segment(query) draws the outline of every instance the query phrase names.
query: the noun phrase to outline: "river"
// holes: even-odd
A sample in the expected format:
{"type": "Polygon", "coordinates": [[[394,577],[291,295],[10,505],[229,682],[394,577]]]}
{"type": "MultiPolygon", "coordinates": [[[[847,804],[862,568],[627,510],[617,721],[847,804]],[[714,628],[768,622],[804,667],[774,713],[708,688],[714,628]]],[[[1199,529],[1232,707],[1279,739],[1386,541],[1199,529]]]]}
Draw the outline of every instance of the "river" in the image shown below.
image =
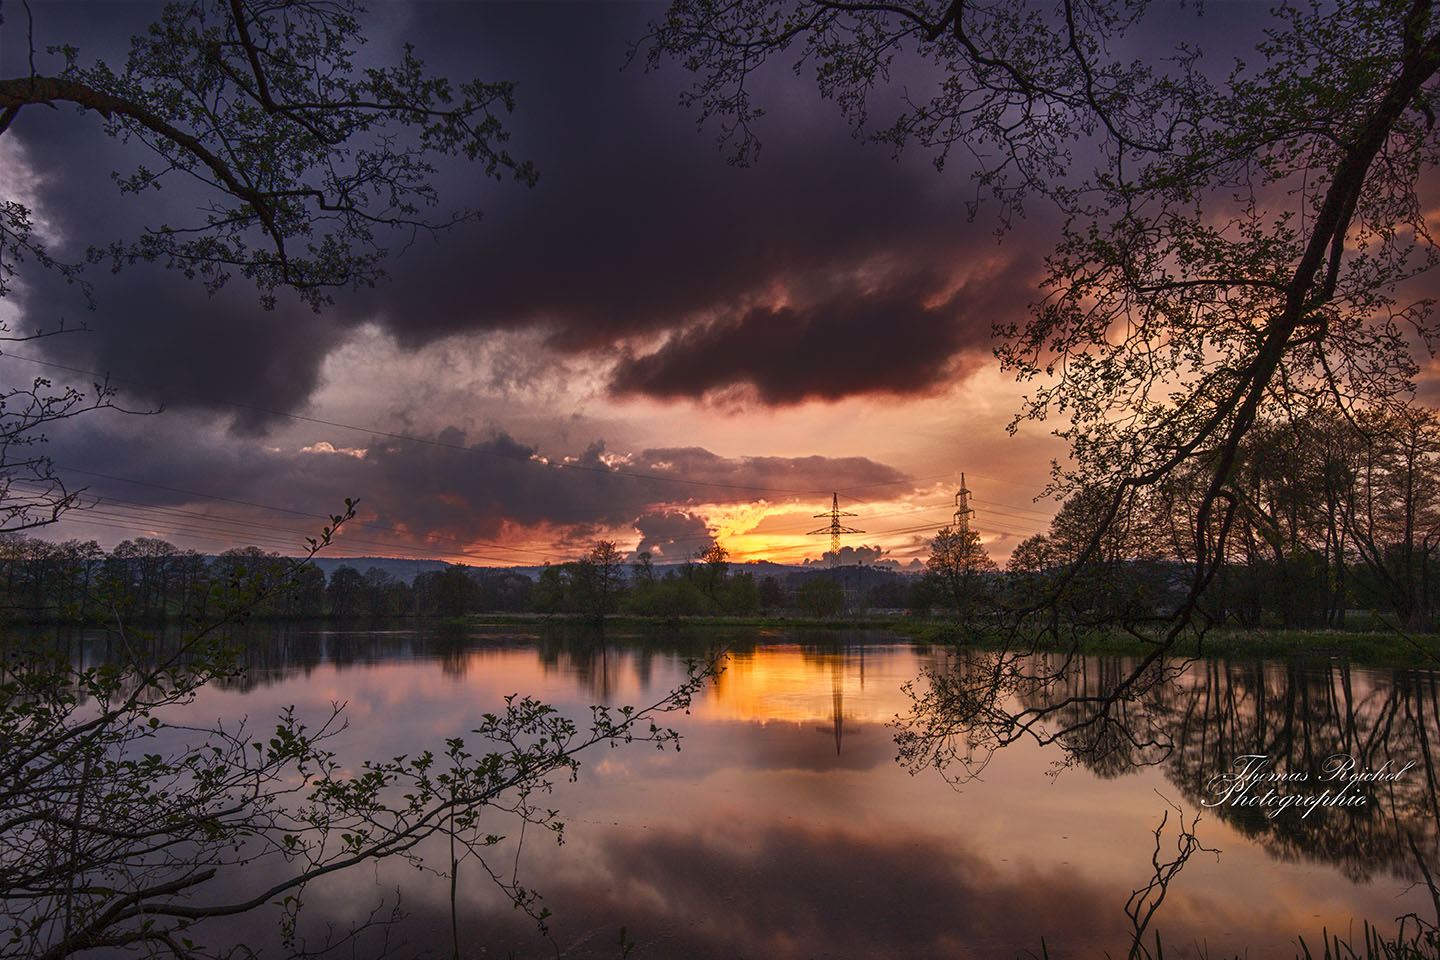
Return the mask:
{"type": "MultiPolygon", "coordinates": [[[[971,748],[972,768],[925,751],[898,758],[897,734],[916,727],[916,700],[935,680],[983,668],[984,660],[874,632],[714,632],[686,638],[503,631],[284,629],[250,636],[246,681],[207,687],[191,708],[198,717],[261,722],[288,706],[317,719],[339,702],[350,726],[336,743],[345,762],[438,749],[518,691],[583,718],[591,704],[648,704],[684,680],[687,657],[714,642],[726,646],[722,673],[698,693],[689,712],[666,719],[680,734],[679,750],[632,744],[589,750],[574,782],[560,781],[542,803],[559,811],[564,840],[514,821],[490,812],[484,829],[508,837],[486,856],[490,869],[537,892],[550,912],[547,933],[510,904],[476,861],[461,861],[453,912],[461,956],[698,958],[1025,957],[1066,957],[1125,956],[1134,925],[1125,904],[1175,853],[1182,821],[1200,844],[1170,882],[1145,936],[1163,935],[1166,955],[1291,957],[1300,935],[1315,945],[1322,929],[1356,936],[1366,918],[1388,930],[1407,911],[1433,920],[1429,891],[1419,884],[1413,852],[1436,864],[1437,675],[1423,671],[1352,668],[1335,662],[1197,662],[1128,709],[1140,737],[1069,738],[1042,747],[1026,737],[989,755],[983,743],[971,748]],[[1355,789],[1351,807],[1246,805],[1223,785],[1245,755],[1255,770],[1305,775],[1281,791],[1299,798],[1322,796],[1324,763],[1337,755],[1394,776],[1355,789]]],[[[350,872],[305,891],[306,929],[348,925],[398,901],[405,918],[385,931],[395,954],[450,956],[453,936],[447,854],[431,849],[424,871],[397,862],[350,872]]],[[[1089,657],[1071,666],[1052,698],[1102,688],[1127,662],[1089,657]]],[[[265,924],[250,918],[213,936],[251,940],[265,924]]]]}

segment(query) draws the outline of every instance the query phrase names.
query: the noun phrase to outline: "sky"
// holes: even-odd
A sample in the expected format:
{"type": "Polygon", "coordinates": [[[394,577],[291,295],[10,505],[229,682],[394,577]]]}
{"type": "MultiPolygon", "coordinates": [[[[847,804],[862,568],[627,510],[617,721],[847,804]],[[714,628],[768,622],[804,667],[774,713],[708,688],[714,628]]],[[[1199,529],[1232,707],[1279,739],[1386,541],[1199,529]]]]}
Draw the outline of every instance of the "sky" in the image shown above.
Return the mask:
{"type": "MultiPolygon", "coordinates": [[[[54,275],[24,263],[2,315],[15,331],[64,324],[76,332],[7,346],[0,367],[9,384],[40,376],[83,385],[108,375],[127,411],[98,411],[55,425],[47,449],[68,483],[86,487],[86,504],[42,535],[116,542],[145,535],[209,553],[248,544],[292,554],[349,496],[360,504],[329,554],[434,557],[487,566],[569,561],[601,539],[675,563],[720,541],[735,560],[820,561],[833,494],[853,528],[844,559],[909,565],[928,555],[928,538],[950,520],[962,472],[985,546],[1002,563],[1019,540],[1044,528],[1056,505],[1039,497],[1063,448],[1043,422],[1006,432],[1024,391],[992,358],[991,324],[1023,319],[1060,224],[1040,206],[999,235],[995,210],[966,211],[976,187],[963,168],[858,142],[835,108],[783,71],[763,77],[760,162],[738,169],[678,99],[688,80],[682,70],[626,67],[627,46],[664,7],[647,3],[393,3],[378,4],[366,25],[366,57],[389,59],[408,41],[436,74],[517,82],[508,148],[540,171],[535,186],[492,180],[460,162],[441,164],[435,180],[445,208],[478,207],[484,217],[395,251],[383,282],[316,311],[285,295],[270,309],[238,278],[217,293],[158,265],[90,269],[94,306],[54,275]]],[[[139,148],[106,137],[95,115],[28,107],[0,141],[9,189],[33,210],[40,231],[60,256],[189,212],[198,198],[184,187],[122,197],[109,176],[145,161],[139,148]]],[[[153,5],[73,0],[32,5],[41,72],[47,44],[66,43],[115,64],[156,13],[153,5]]],[[[25,37],[7,4],[2,51],[7,75],[23,57],[25,37]]],[[[1192,24],[1200,38],[1224,30],[1224,5],[1192,24]]]]}

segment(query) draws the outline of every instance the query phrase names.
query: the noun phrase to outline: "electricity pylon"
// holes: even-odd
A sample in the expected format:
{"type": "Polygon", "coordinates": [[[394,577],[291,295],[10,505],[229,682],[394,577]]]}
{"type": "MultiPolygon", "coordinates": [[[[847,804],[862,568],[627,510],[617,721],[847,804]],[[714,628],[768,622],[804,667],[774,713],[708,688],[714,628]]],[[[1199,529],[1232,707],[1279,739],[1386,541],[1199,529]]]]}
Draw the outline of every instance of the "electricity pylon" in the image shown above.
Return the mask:
{"type": "Polygon", "coordinates": [[[962,473],[960,488],[955,495],[955,501],[956,507],[953,524],[955,530],[960,534],[968,533],[970,529],[970,517],[974,515],[974,510],[969,507],[969,497],[970,491],[966,488],[964,472],[962,473]]]}
{"type": "Polygon", "coordinates": [[[857,534],[865,531],[843,526],[840,522],[841,517],[857,516],[853,513],[840,511],[838,505],[838,493],[832,493],[832,508],[830,512],[814,515],[817,518],[830,518],[829,525],[810,532],[806,535],[820,535],[829,534],[831,541],[832,564],[839,564],[840,539],[842,534],[857,534]]]}

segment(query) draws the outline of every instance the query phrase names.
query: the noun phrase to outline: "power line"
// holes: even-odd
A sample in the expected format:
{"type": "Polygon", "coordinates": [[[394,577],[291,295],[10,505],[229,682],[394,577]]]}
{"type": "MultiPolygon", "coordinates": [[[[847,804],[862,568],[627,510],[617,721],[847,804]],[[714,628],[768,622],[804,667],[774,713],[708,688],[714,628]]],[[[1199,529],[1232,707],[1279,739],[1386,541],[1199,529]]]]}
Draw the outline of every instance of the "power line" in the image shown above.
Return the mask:
{"type": "MultiPolygon", "coordinates": [[[[890,529],[869,531],[868,536],[876,538],[898,536],[915,533],[934,533],[937,525],[931,523],[890,529]]],[[[812,551],[814,547],[804,543],[768,549],[766,553],[768,557],[781,556],[812,551]]],[[[1002,534],[1019,538],[1029,536],[1034,531],[1020,531],[998,525],[986,524],[987,529],[1002,534]]]]}
{"type": "MultiPolygon", "coordinates": [[[[695,479],[619,469],[608,465],[600,466],[562,460],[536,459],[532,456],[521,456],[432,438],[375,429],[328,419],[296,414],[252,404],[211,398],[223,405],[302,422],[349,430],[384,439],[401,441],[497,458],[519,463],[527,463],[563,469],[598,473],[606,476],[652,482],[756,492],[795,495],[824,494],[822,489],[787,488],[695,479]]],[[[103,379],[113,383],[123,383],[155,390],[153,385],[131,379],[113,378],[100,372],[7,352],[5,357],[103,379]]],[[[853,485],[847,489],[855,490],[920,482],[930,478],[900,477],[896,479],[853,485]]]]}
{"type": "MultiPolygon", "coordinates": [[[[815,494],[821,491],[695,479],[625,470],[608,465],[598,465],[540,459],[407,434],[377,430],[343,422],[285,412],[255,405],[223,400],[216,400],[227,406],[260,412],[287,419],[350,430],[380,438],[420,444],[561,469],[578,470],[620,478],[651,482],[669,482],[695,487],[800,496],[815,494]]],[[[74,467],[60,466],[60,470],[81,475],[160,490],[190,498],[220,502],[308,519],[330,521],[329,515],[182,488],[74,467]]],[[[535,548],[519,548],[492,541],[463,539],[429,532],[424,541],[449,540],[465,548],[478,544],[509,553],[534,556],[535,548]]],[[[850,491],[911,483],[918,484],[952,475],[947,473],[930,477],[920,478],[906,477],[851,486],[850,491]]],[[[99,372],[15,354],[4,354],[17,360],[96,377],[107,377],[99,372]]],[[[839,491],[832,491],[832,512],[815,516],[832,516],[832,524],[824,531],[832,535],[832,548],[838,549],[837,516],[854,514],[838,512],[839,491]]],[[[394,534],[397,528],[352,519],[350,527],[361,527],[394,534]]],[[[197,514],[193,519],[244,526],[248,521],[197,514]]],[[[448,551],[450,555],[467,556],[495,562],[508,562],[502,559],[473,553],[466,549],[448,551]]],[[[995,504],[1048,520],[1051,515],[1008,504],[995,504]]],[[[409,544],[382,544],[385,548],[416,552],[424,548],[409,544]]],[[[878,517],[918,513],[932,508],[927,506],[914,510],[891,511],[878,517]]],[[[127,501],[137,509],[179,509],[147,505],[127,501]]],[[[699,541],[711,538],[708,534],[704,537],[680,538],[672,542],[699,541]]],[[[889,534],[920,531],[929,527],[917,527],[899,531],[884,531],[889,534]]],[[[366,542],[349,535],[345,540],[352,545],[361,545],[366,542]]],[[[148,386],[138,381],[118,379],[111,382],[148,386]]],[[[839,533],[861,533],[841,526],[839,533]]],[[[847,500],[865,503],[847,492],[847,500]]],[[[173,518],[167,522],[176,529],[182,529],[173,518]]],[[[1007,483],[1020,484],[1003,478],[987,478],[1007,483]]],[[[205,531],[204,536],[217,537],[217,533],[205,531]]],[[[707,502],[724,503],[730,501],[717,499],[707,502]]],[[[736,497],[735,502],[754,498],[736,497]]],[[[109,519],[124,519],[111,513],[109,519]]],[[[1019,536],[1017,531],[1000,531],[1019,536]]],[[[111,496],[117,502],[128,502],[111,496]]]]}
{"type": "MultiPolygon", "coordinates": [[[[59,470],[157,489],[201,499],[212,500],[289,514],[307,519],[332,520],[332,516],[217,495],[107,474],[57,464],[59,470]]],[[[477,539],[463,539],[436,534],[426,534],[427,538],[449,539],[457,543],[470,545],[479,544],[498,549],[525,553],[522,549],[492,541],[477,539]]],[[[394,533],[398,531],[392,526],[385,526],[359,520],[351,520],[348,525],[394,533]]],[[[143,504],[112,497],[119,502],[128,502],[137,507],[159,509],[180,509],[158,505],[143,504]]]]}
{"type": "MultiPolygon", "coordinates": [[[[103,479],[157,489],[193,498],[233,504],[291,515],[298,518],[329,521],[333,518],[328,515],[213,494],[67,466],[57,465],[60,470],[103,479]]],[[[444,539],[465,546],[479,544],[501,550],[530,555],[530,562],[524,565],[534,565],[534,549],[518,548],[488,540],[455,538],[433,533],[426,535],[426,539],[444,539]]],[[[145,504],[107,494],[102,496],[102,502],[109,501],[126,504],[140,510],[170,510],[183,513],[182,508],[145,504]]],[[[371,529],[389,533],[397,532],[395,528],[352,519],[346,526],[371,529]]],[[[673,538],[674,543],[702,542],[713,538],[708,534],[704,536],[673,538]]],[[[498,561],[499,558],[485,557],[466,550],[452,551],[451,555],[469,556],[498,561]]],[[[412,552],[421,548],[401,543],[392,547],[412,552]]],[[[253,521],[234,518],[227,521],[241,525],[254,525],[253,521]]],[[[357,545],[365,542],[353,537],[346,537],[346,544],[357,545]]],[[[211,515],[195,514],[197,518],[211,519],[211,515]]],[[[87,513],[93,512],[95,508],[87,508],[87,513]]],[[[911,511],[898,511],[902,514],[911,511]]]]}
{"type": "Polygon", "coordinates": [[[1004,507],[1008,509],[1031,514],[1039,518],[1048,520],[1052,518],[1055,513],[1032,508],[1028,508],[1001,502],[991,501],[981,498],[975,497],[973,502],[994,506],[1004,507]]]}
{"type": "Polygon", "coordinates": [[[832,508],[828,513],[818,514],[812,518],[830,517],[830,523],[825,527],[809,532],[807,536],[819,535],[828,533],[831,543],[831,553],[835,559],[831,563],[838,563],[840,544],[842,534],[859,534],[865,531],[845,526],[840,523],[840,518],[857,516],[856,513],[840,511],[838,504],[838,493],[832,493],[832,508]]]}
{"type": "MultiPolygon", "coordinates": [[[[285,527],[237,518],[221,517],[175,508],[144,505],[113,498],[118,502],[134,506],[129,513],[116,513],[101,506],[88,508],[78,521],[109,529],[134,530],[137,522],[210,539],[221,539],[236,545],[234,526],[244,531],[250,544],[293,548],[295,542],[283,536],[292,532],[285,527]]],[[[425,548],[419,545],[346,536],[344,544],[353,547],[369,547],[406,553],[416,553],[425,548]]],[[[448,556],[460,556],[502,565],[518,563],[515,557],[497,557],[461,549],[446,551],[448,556]]],[[[872,531],[871,535],[881,537],[933,531],[934,523],[928,523],[872,531]]],[[[764,552],[771,558],[813,550],[809,544],[796,544],[786,547],[769,548],[764,552]]],[[[1006,535],[1021,536],[1028,534],[997,525],[988,525],[995,531],[1006,535]]],[[[710,538],[675,538],[674,543],[710,538]]],[[[519,548],[503,547],[515,553],[532,552],[519,548]]],[[[539,565],[533,558],[524,566],[539,565]]],[[[445,538],[464,544],[459,538],[445,538]]],[[[375,525],[367,525],[377,529],[388,529],[375,525]]],[[[427,539],[438,539],[435,534],[427,539]]]]}
{"type": "MultiPolygon", "coordinates": [[[[254,529],[267,529],[290,533],[287,529],[240,518],[222,517],[185,511],[180,508],[138,503],[107,495],[95,506],[85,507],[83,516],[70,518],[83,523],[83,517],[93,515],[109,500],[133,507],[140,520],[154,522],[157,518],[142,511],[170,511],[209,523],[224,523],[254,529]]],[[[66,467],[60,469],[117,481],[152,487],[202,499],[208,499],[294,515],[299,518],[331,521],[331,516],[177,488],[66,467]]],[[[448,540],[466,548],[479,544],[500,550],[525,555],[530,562],[522,565],[533,565],[535,550],[515,547],[491,541],[461,538],[431,533],[424,536],[425,541],[448,540]]],[[[368,540],[352,536],[345,536],[345,543],[354,546],[369,545],[418,553],[422,548],[412,544],[368,540]]],[[[442,547],[450,556],[464,556],[502,563],[517,563],[516,558],[500,558],[475,553],[470,549],[454,550],[442,547]]],[[[356,519],[348,522],[347,526],[371,529],[393,534],[397,529],[356,519]]],[[[187,531],[212,536],[217,532],[212,529],[187,531]]],[[[172,518],[164,518],[173,527],[180,529],[181,523],[172,518]]],[[[124,519],[111,513],[110,519],[124,519]]],[[[293,549],[297,545],[293,542],[285,544],[293,549]]]]}
{"type": "MultiPolygon", "coordinates": [[[[141,522],[188,535],[223,540],[232,544],[238,543],[237,534],[242,534],[252,544],[263,540],[268,545],[294,550],[301,533],[284,527],[227,517],[219,517],[171,508],[153,507],[135,504],[131,510],[118,513],[102,505],[87,509],[81,522],[87,522],[94,516],[136,524],[141,522]]],[[[471,549],[446,547],[432,542],[420,545],[342,535],[343,539],[335,542],[350,548],[372,548],[383,551],[397,551],[408,554],[418,554],[428,550],[433,556],[421,556],[413,559],[434,559],[433,553],[440,552],[449,557],[459,556],[501,565],[538,565],[531,551],[510,547],[503,548],[523,556],[499,557],[476,552],[471,549]]],[[[441,538],[430,534],[425,540],[432,541],[441,538]]],[[[445,538],[462,543],[458,538],[445,538]]]]}
{"type": "Polygon", "coordinates": [[[207,500],[213,500],[290,514],[311,519],[331,520],[332,516],[223,496],[216,494],[209,494],[166,485],[87,470],[71,466],[56,464],[56,469],[60,471],[152,488],[207,500]]]}
{"type": "MultiPolygon", "coordinates": [[[[165,525],[172,529],[213,538],[220,537],[234,543],[232,526],[249,532],[252,540],[265,536],[271,545],[277,542],[271,531],[287,534],[290,528],[240,518],[222,517],[178,508],[144,504],[109,495],[99,507],[89,508],[79,520],[98,515],[111,519],[165,525]],[[109,501],[133,507],[130,515],[103,512],[103,505],[109,501]]],[[[451,556],[462,556],[501,564],[519,562],[523,565],[536,565],[535,549],[513,547],[488,541],[470,540],[431,533],[426,535],[426,541],[448,540],[462,547],[445,551],[451,556]],[[472,548],[476,542],[526,556],[528,563],[512,557],[497,557],[475,552],[472,548]]],[[[345,545],[354,547],[369,546],[415,554],[425,548],[420,545],[346,536],[345,545]]],[[[330,519],[326,516],[250,501],[237,501],[232,498],[216,498],[221,500],[291,514],[307,519],[330,519]]],[[[934,530],[932,522],[873,531],[872,536],[894,536],[934,530]]],[[[772,556],[807,551],[812,548],[804,543],[785,547],[768,548],[766,554],[772,556]]],[[[1005,535],[1024,536],[1032,531],[1019,531],[992,523],[989,527],[1005,535]]],[[[394,528],[358,521],[350,521],[351,525],[393,533],[394,528]]],[[[912,511],[894,511],[887,515],[913,515],[948,505],[936,504],[912,511]]],[[[673,543],[698,542],[712,539],[710,534],[702,536],[674,538],[673,543]]],[[[202,497],[207,495],[165,486],[165,489],[202,497]]],[[[800,535],[798,526],[793,533],[774,531],[783,536],[800,535]]],[[[114,478],[141,485],[162,486],[121,478],[114,478]]],[[[294,546],[293,542],[285,541],[284,546],[294,546]]],[[[108,528],[114,528],[114,524],[103,524],[108,528]]]]}

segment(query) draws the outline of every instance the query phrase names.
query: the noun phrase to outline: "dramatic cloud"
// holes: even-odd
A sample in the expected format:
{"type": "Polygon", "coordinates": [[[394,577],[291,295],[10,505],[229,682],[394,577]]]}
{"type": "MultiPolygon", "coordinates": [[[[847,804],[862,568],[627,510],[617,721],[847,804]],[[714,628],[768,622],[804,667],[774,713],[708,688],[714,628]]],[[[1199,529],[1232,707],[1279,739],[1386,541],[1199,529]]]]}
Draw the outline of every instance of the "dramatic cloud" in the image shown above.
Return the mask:
{"type": "MultiPolygon", "coordinates": [[[[272,548],[292,548],[347,496],[360,502],[359,520],[344,531],[339,546],[347,552],[370,553],[416,549],[492,563],[538,563],[534,549],[514,552],[502,542],[539,540],[561,546],[585,544],[603,531],[621,539],[638,529],[643,546],[670,561],[705,548],[714,540],[694,506],[762,496],[781,499],[847,485],[904,484],[902,473],[866,458],[725,458],[702,448],[649,449],[625,456],[610,454],[598,440],[573,456],[544,456],[538,448],[503,433],[473,442],[455,427],[415,440],[374,439],[365,447],[323,440],[287,448],[257,448],[254,444],[196,429],[193,442],[173,451],[165,435],[146,428],[150,420],[112,415],[85,420],[54,445],[57,464],[106,502],[99,517],[76,513],[73,523],[130,519],[139,527],[223,536],[272,548]],[[205,526],[212,514],[232,518],[229,528],[205,526]],[[205,510],[205,517],[164,512],[205,510]]],[[[175,429],[196,425],[198,413],[171,419],[175,429]]]]}
{"type": "Polygon", "coordinates": [[[255,302],[253,291],[235,287],[209,298],[199,286],[160,282],[170,278],[160,268],[148,265],[123,272],[105,287],[105,295],[83,331],[46,342],[44,354],[62,357],[64,363],[112,376],[131,406],[206,409],[230,416],[232,429],[245,434],[261,434],[290,411],[302,408],[319,384],[319,359],[338,345],[344,332],[329,319],[293,302],[266,311],[255,302]]]}
{"type": "Polygon", "coordinates": [[[860,292],[843,289],[822,302],[806,306],[755,307],[736,319],[718,321],[676,333],[652,354],[626,356],[613,373],[612,389],[617,393],[642,393],[660,397],[697,397],[730,387],[749,386],[764,404],[793,404],[816,398],[830,400],[862,393],[923,394],[952,385],[967,367],[988,361],[990,324],[1022,306],[1026,288],[1014,268],[976,279],[947,294],[945,279],[928,271],[888,278],[876,289],[860,292]]]}
{"type": "MultiPolygon", "coordinates": [[[[27,261],[22,266],[16,297],[19,330],[50,329],[62,323],[73,332],[26,344],[14,352],[109,376],[135,407],[196,408],[228,413],[239,433],[256,433],[275,422],[275,413],[297,410],[317,388],[320,362],[345,336],[344,318],[336,313],[319,314],[285,296],[271,310],[263,308],[258,292],[238,277],[212,296],[199,281],[156,263],[131,263],[113,274],[99,263],[85,270],[83,287],[27,261]]],[[[106,174],[131,167],[143,157],[102,136],[98,117],[71,112],[30,110],[21,112],[13,129],[21,146],[17,156],[33,180],[29,193],[51,236],[52,252],[62,260],[85,260],[87,246],[136,236],[143,226],[194,222],[200,195],[182,179],[140,198],[120,196],[106,174]]]]}
{"type": "Polygon", "coordinates": [[[1034,917],[1044,915],[1072,941],[1090,944],[1120,934],[1112,893],[1070,868],[1042,878],[1028,865],[1003,871],[971,850],[920,832],[878,836],[870,832],[754,821],[726,822],[700,832],[660,829],[608,836],[600,852],[612,877],[628,878],[614,896],[625,904],[656,904],[654,916],[636,916],[640,928],[676,930],[681,939],[669,945],[675,955],[702,957],[800,957],[854,955],[858,948],[877,955],[973,957],[973,946],[987,936],[1005,944],[1038,940],[1034,917]],[[729,891],[722,924],[694,922],[713,915],[716,888],[729,891]]]}
{"type": "Polygon", "coordinates": [[[726,458],[700,447],[645,449],[628,464],[669,485],[673,501],[689,486],[690,502],[716,502],[720,500],[746,500],[789,495],[815,496],[836,490],[862,487],[895,491],[907,485],[908,478],[897,470],[864,457],[748,457],[726,458]]]}
{"type": "MultiPolygon", "coordinates": [[[[636,830],[621,826],[583,835],[584,866],[527,850],[525,863],[554,915],[548,923],[557,942],[575,946],[566,955],[604,957],[620,921],[639,946],[635,955],[727,960],[739,957],[798,960],[817,957],[904,956],[955,959],[1013,955],[1004,945],[1047,945],[1048,957],[1069,960],[1097,955],[1101,945],[1125,945],[1123,902],[1127,892],[1074,866],[1042,871],[1034,863],[994,864],[983,850],[969,848],[923,828],[894,832],[779,823],[732,808],[718,823],[696,830],[660,825],[636,830]]],[[[458,913],[462,942],[485,944],[494,955],[534,956],[552,949],[524,914],[471,892],[472,902],[458,913]]],[[[406,886],[406,918],[414,930],[448,930],[451,915],[443,884],[406,886]]],[[[349,918],[375,891],[319,885],[307,907],[319,919],[349,918]]]]}
{"type": "Polygon", "coordinates": [[[664,561],[675,561],[707,551],[715,541],[709,527],[703,519],[690,513],[671,511],[657,511],[638,517],[635,522],[636,529],[640,531],[642,538],[636,549],[636,553],[649,552],[658,559],[664,561]]]}
{"type": "MultiPolygon", "coordinates": [[[[402,24],[383,25],[413,41],[438,73],[516,79],[520,108],[510,119],[514,151],[537,162],[542,178],[534,189],[485,181],[462,163],[442,163],[435,182],[447,206],[482,208],[484,220],[416,243],[392,259],[392,281],[342,299],[319,317],[283,298],[275,311],[264,311],[242,278],[211,298],[196,283],[153,264],[128,267],[115,277],[92,269],[97,304],[84,345],[56,344],[50,352],[128,379],[152,402],[217,409],[226,402],[293,412],[316,387],[318,367],[350,328],[362,321],[378,321],[408,348],[466,331],[543,330],[552,352],[618,362],[611,387],[619,394],[682,397],[744,385],[763,403],[792,404],[811,398],[935,392],[987,354],[990,323],[1013,316],[1029,300],[1037,260],[1018,239],[997,269],[994,236],[966,224],[964,174],[941,179],[919,155],[896,164],[883,150],[857,146],[833,111],[806,95],[775,102],[764,161],[752,169],[732,169],[674,100],[683,78],[620,69],[626,46],[659,9],[630,4],[421,6],[402,24]]],[[[90,116],[32,110],[21,113],[10,131],[44,175],[29,188],[71,253],[137,232],[139,224],[191,222],[204,193],[180,177],[141,198],[119,196],[105,174],[146,161],[145,153],[106,138],[90,116]]],[[[77,42],[85,55],[123,56],[115,39],[145,28],[145,12],[126,6],[83,17],[46,8],[37,13],[37,40],[77,42]]],[[[78,298],[50,279],[23,301],[27,320],[49,320],[62,303],[77,313],[78,298]]],[[[268,415],[256,410],[241,417],[241,428],[263,427],[268,415]]]]}

